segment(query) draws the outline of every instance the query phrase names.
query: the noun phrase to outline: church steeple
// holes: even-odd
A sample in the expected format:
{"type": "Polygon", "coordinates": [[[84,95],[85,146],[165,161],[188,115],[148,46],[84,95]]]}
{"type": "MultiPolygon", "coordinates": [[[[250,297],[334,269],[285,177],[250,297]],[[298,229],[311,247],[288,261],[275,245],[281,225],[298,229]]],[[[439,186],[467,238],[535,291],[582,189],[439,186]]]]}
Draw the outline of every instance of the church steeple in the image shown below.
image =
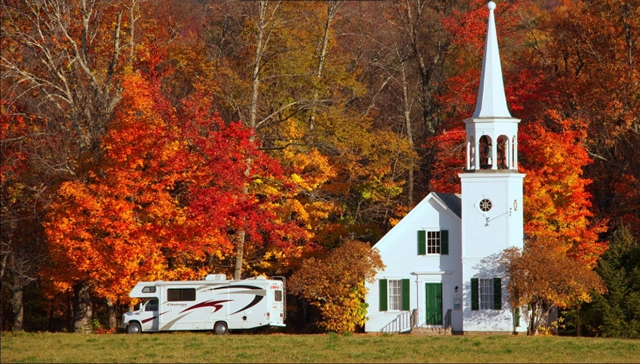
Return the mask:
{"type": "Polygon", "coordinates": [[[489,15],[485,45],[484,51],[484,55],[480,85],[477,98],[477,102],[475,111],[473,115],[474,118],[489,117],[511,117],[507,106],[503,82],[498,44],[495,24],[494,11],[496,4],[492,1],[488,3],[489,15]]]}
{"type": "Polygon", "coordinates": [[[475,112],[471,118],[464,120],[466,127],[467,148],[466,172],[491,172],[495,171],[510,172],[517,172],[518,168],[517,151],[517,135],[519,119],[513,118],[508,110],[504,88],[494,14],[496,4],[492,0],[488,4],[489,13],[482,71],[475,112]]]}
{"type": "Polygon", "coordinates": [[[496,257],[509,247],[522,248],[524,232],[523,216],[523,181],[526,175],[518,172],[518,125],[520,120],[511,116],[507,107],[500,62],[494,16],[495,3],[488,2],[489,16],[483,65],[476,109],[472,117],[465,119],[466,141],[466,171],[458,175],[461,182],[461,246],[463,301],[462,311],[464,331],[494,331],[497,326],[515,323],[511,314],[518,307],[509,305],[508,293],[502,287],[500,278],[507,277],[506,271],[493,265],[496,257]],[[482,283],[488,292],[492,288],[501,293],[501,305],[482,304],[482,283]],[[487,315],[491,309],[491,323],[481,322],[487,315]]]}

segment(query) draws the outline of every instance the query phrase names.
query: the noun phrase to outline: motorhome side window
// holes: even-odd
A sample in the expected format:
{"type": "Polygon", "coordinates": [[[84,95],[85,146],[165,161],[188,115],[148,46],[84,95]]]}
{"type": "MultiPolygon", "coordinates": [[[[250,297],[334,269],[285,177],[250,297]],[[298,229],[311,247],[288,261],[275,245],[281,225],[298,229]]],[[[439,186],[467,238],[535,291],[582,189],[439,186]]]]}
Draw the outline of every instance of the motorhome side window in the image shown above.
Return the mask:
{"type": "Polygon", "coordinates": [[[145,307],[145,311],[157,311],[158,309],[158,301],[157,299],[153,299],[148,302],[145,307]]]}
{"type": "Polygon", "coordinates": [[[168,289],[168,302],[177,301],[195,301],[196,297],[195,288],[182,288],[178,289],[168,289]]]}
{"type": "Polygon", "coordinates": [[[280,290],[276,290],[275,293],[275,301],[277,302],[281,302],[282,300],[282,291],[280,290]]]}
{"type": "Polygon", "coordinates": [[[155,293],[156,291],[156,287],[154,286],[146,286],[142,289],[142,293],[155,293]]]}

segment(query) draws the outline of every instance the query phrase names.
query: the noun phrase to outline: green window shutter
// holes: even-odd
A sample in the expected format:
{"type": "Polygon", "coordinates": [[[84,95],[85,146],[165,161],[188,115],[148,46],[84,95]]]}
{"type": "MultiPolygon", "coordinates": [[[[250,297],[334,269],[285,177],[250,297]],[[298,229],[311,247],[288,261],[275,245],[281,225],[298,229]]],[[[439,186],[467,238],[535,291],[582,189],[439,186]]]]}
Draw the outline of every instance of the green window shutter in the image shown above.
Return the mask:
{"type": "Polygon", "coordinates": [[[478,278],[471,278],[471,310],[479,310],[479,283],[478,278]]]}
{"type": "Polygon", "coordinates": [[[426,231],[422,230],[420,230],[416,233],[418,233],[418,255],[426,255],[426,231]]]}
{"type": "Polygon", "coordinates": [[[408,279],[403,279],[402,282],[402,311],[406,311],[410,310],[410,280],[408,279]]]}
{"type": "Polygon", "coordinates": [[[379,311],[387,311],[388,309],[388,301],[387,280],[385,279],[380,279],[379,282],[379,311]]]}
{"type": "Polygon", "coordinates": [[[515,308],[514,311],[514,327],[519,327],[520,325],[520,308],[515,308]]]}
{"type": "Polygon", "coordinates": [[[501,278],[493,278],[494,298],[494,309],[496,310],[500,310],[502,309],[501,288],[502,290],[501,283],[501,278]]]}
{"type": "Polygon", "coordinates": [[[448,255],[449,253],[449,243],[448,230],[441,230],[440,233],[441,254],[442,255],[448,255]]]}

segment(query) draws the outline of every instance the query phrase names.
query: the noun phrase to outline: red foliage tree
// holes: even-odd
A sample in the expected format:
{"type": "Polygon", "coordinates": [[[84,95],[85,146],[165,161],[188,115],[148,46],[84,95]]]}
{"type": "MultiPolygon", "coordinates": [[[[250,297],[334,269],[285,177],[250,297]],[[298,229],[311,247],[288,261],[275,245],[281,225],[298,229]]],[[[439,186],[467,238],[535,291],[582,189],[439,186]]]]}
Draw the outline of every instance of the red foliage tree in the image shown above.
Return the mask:
{"type": "MultiPolygon", "coordinates": [[[[513,114],[522,119],[519,135],[519,154],[521,171],[527,174],[525,181],[525,234],[553,245],[592,269],[598,257],[606,250],[606,244],[598,241],[600,233],[606,230],[606,221],[593,221],[592,196],[587,187],[591,181],[583,176],[583,170],[591,163],[582,140],[586,139],[585,124],[582,120],[565,117],[557,111],[562,108],[555,98],[558,94],[549,82],[542,70],[528,67],[525,63],[517,64],[526,57],[517,57],[517,52],[525,52],[522,48],[515,45],[526,41],[533,34],[516,29],[528,30],[517,19],[517,11],[533,11],[520,3],[501,4],[496,14],[500,34],[506,34],[501,43],[515,46],[503,48],[503,70],[509,107],[513,114]],[[515,61],[508,61],[512,53],[515,61]]],[[[447,104],[450,117],[440,133],[426,143],[437,149],[436,161],[433,165],[431,188],[448,192],[459,192],[457,173],[462,172],[464,165],[464,125],[461,121],[472,114],[479,77],[480,63],[485,29],[486,9],[484,3],[472,1],[472,7],[482,10],[462,13],[453,13],[451,18],[443,20],[454,34],[457,66],[454,74],[447,80],[447,92],[442,101],[447,104]]]]}
{"type": "Polygon", "coordinates": [[[253,237],[251,241],[259,245],[276,245],[282,252],[306,244],[304,230],[298,227],[294,220],[284,216],[277,202],[287,191],[281,182],[282,172],[278,165],[259,149],[252,132],[240,123],[224,123],[218,115],[208,110],[209,100],[203,95],[186,102],[178,109],[173,107],[162,94],[159,80],[134,75],[125,77],[123,97],[109,132],[103,140],[104,157],[98,168],[84,181],[66,182],[62,187],[47,219],[46,228],[53,265],[47,269],[46,275],[64,287],[88,286],[91,292],[101,297],[128,301],[127,293],[137,280],[196,278],[219,268],[211,265],[215,258],[222,258],[233,251],[233,230],[244,229],[253,237]],[[247,170],[247,159],[252,159],[251,168],[247,170]]]}

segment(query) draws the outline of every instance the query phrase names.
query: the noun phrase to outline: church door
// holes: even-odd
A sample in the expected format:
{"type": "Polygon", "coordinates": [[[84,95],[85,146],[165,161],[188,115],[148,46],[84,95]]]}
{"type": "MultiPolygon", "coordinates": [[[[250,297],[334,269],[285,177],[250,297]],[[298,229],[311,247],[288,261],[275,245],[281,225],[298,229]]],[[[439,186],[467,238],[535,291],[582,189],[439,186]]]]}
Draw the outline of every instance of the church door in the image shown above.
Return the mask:
{"type": "Polygon", "coordinates": [[[443,322],[442,317],[442,283],[425,283],[426,301],[426,321],[427,325],[442,325],[443,322]]]}

